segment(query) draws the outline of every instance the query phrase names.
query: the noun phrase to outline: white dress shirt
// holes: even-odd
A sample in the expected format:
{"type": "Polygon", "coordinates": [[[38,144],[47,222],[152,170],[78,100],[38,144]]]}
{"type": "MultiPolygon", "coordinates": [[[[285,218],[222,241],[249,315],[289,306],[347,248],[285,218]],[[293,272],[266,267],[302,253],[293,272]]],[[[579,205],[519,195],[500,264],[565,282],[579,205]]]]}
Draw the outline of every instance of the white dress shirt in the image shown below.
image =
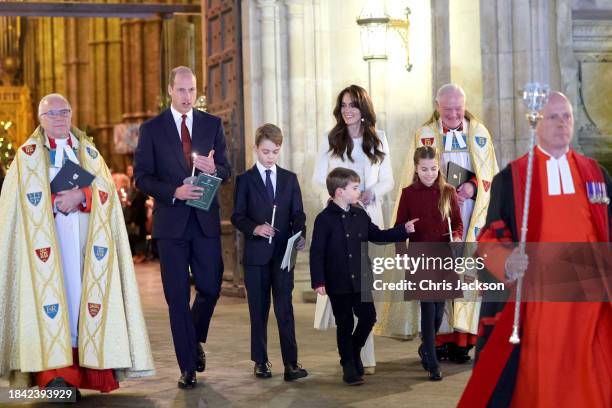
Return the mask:
{"type": "MultiPolygon", "coordinates": [[[[170,109],[173,116],[179,137],[182,142],[181,135],[182,115],[184,115],[179,112],[171,105],[170,109]]],[[[186,125],[188,129],[190,137],[192,140],[193,114],[193,108],[186,113],[187,117],[186,118],[186,125]]]]}
{"type": "MultiPolygon", "coordinates": [[[[271,170],[270,175],[271,180],[275,195],[276,195],[276,189],[277,171],[277,167],[278,166],[274,165],[269,169],[271,170]]],[[[256,166],[262,178],[264,185],[266,184],[266,172],[267,168],[264,166],[258,161],[256,161],[256,166]]]]}

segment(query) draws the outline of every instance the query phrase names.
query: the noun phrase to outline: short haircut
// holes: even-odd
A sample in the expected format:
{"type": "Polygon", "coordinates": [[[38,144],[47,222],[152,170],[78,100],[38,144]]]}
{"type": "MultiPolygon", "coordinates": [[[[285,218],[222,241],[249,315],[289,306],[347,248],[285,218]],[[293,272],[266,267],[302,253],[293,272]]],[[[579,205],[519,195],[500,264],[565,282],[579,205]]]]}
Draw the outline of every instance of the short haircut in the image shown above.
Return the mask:
{"type": "Polygon", "coordinates": [[[196,78],[195,74],[193,72],[189,67],[185,66],[178,66],[174,68],[170,71],[168,86],[173,87],[175,78],[178,75],[190,74],[195,78],[196,78]]]}
{"type": "Polygon", "coordinates": [[[441,97],[447,94],[455,93],[459,93],[463,98],[465,104],[466,100],[466,96],[465,92],[462,88],[462,87],[456,84],[449,84],[451,83],[443,85],[437,90],[435,101],[439,103],[439,101],[441,97]]]}
{"type": "Polygon", "coordinates": [[[336,189],[341,188],[345,188],[350,182],[354,182],[359,183],[360,179],[359,175],[354,171],[350,169],[341,167],[337,167],[331,171],[328,175],[326,179],[326,186],[330,197],[334,198],[335,196],[336,189]]]}
{"type": "Polygon", "coordinates": [[[49,103],[50,100],[55,99],[63,100],[71,111],[71,106],[68,100],[62,95],[58,93],[52,93],[46,95],[42,97],[39,103],[38,110],[38,117],[40,117],[43,109],[43,106],[49,103]]]}
{"type": "Polygon", "coordinates": [[[281,129],[275,125],[270,123],[266,123],[256,129],[255,136],[255,145],[258,146],[265,140],[268,140],[278,146],[282,145],[283,137],[281,129]]]}

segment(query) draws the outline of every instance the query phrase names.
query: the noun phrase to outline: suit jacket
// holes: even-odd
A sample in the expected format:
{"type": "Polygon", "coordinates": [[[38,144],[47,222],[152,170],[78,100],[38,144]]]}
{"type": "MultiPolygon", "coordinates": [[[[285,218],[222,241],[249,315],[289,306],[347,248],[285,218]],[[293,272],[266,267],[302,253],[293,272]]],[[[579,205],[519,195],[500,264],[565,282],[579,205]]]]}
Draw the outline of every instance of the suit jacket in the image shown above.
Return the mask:
{"type": "MultiPolygon", "coordinates": [[[[182,185],[185,178],[191,176],[191,170],[185,160],[179,135],[170,108],[141,125],[139,139],[134,159],[134,174],[137,188],[155,199],[155,205],[153,211],[153,238],[177,239],[183,236],[191,211],[195,211],[199,223],[205,235],[209,237],[220,236],[220,223],[219,204],[216,196],[208,211],[197,210],[186,205],[184,200],[173,199],[176,188],[182,185]]],[[[214,158],[217,169],[217,176],[225,181],[230,177],[231,171],[226,152],[226,146],[221,118],[193,109],[192,150],[200,155],[208,155],[211,149],[215,149],[214,158]]]]}
{"type": "Polygon", "coordinates": [[[380,230],[371,220],[365,210],[352,205],[347,213],[331,200],[325,209],[319,214],[315,220],[310,252],[310,268],[312,289],[324,285],[328,294],[339,294],[360,293],[363,289],[372,289],[372,275],[367,250],[367,242],[394,242],[403,241],[408,237],[404,225],[386,230],[380,230]]]}
{"type": "Polygon", "coordinates": [[[277,166],[277,173],[275,197],[274,203],[272,203],[267,193],[264,182],[256,166],[237,176],[234,200],[234,211],[232,217],[232,223],[245,235],[245,248],[243,260],[243,265],[266,265],[273,257],[282,260],[287,244],[288,238],[299,231],[302,231],[302,236],[306,236],[306,216],[304,212],[300,188],[296,174],[277,166]],[[259,225],[271,222],[273,205],[277,205],[276,209],[274,227],[278,229],[270,245],[268,239],[253,234],[254,229],[259,225]]]}

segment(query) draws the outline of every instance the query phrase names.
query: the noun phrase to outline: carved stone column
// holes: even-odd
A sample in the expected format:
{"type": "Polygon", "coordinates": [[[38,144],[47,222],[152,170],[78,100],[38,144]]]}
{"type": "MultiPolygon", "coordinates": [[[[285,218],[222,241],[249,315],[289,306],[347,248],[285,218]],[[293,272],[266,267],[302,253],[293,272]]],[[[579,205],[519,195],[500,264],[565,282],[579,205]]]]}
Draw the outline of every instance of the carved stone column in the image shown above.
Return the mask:
{"type": "Polygon", "coordinates": [[[289,126],[285,133],[286,139],[289,142],[284,150],[285,154],[290,154],[291,164],[293,169],[303,169],[305,150],[305,126],[306,118],[304,114],[306,106],[305,89],[305,43],[304,20],[304,9],[303,0],[286,0],[288,19],[288,30],[289,48],[291,51],[289,54],[289,75],[288,73],[290,103],[289,126]]]}
{"type": "Polygon", "coordinates": [[[64,71],[63,67],[64,57],[64,37],[65,27],[63,18],[39,18],[35,20],[37,25],[36,34],[36,45],[37,62],[40,66],[35,84],[37,91],[34,100],[38,101],[43,96],[48,93],[64,91],[64,71]],[[48,40],[53,38],[53,42],[48,40]]]}
{"type": "Polygon", "coordinates": [[[161,60],[160,56],[161,46],[159,41],[150,41],[154,39],[159,39],[161,35],[161,19],[157,18],[149,20],[121,20],[121,36],[123,44],[123,65],[122,86],[124,91],[123,96],[123,113],[122,118],[124,122],[142,122],[158,113],[160,102],[160,93],[165,95],[165,89],[161,89],[161,60]]]}
{"type": "Polygon", "coordinates": [[[535,80],[549,83],[552,89],[560,89],[556,48],[551,42],[547,33],[550,28],[550,9],[546,0],[493,0],[480,0],[483,89],[483,120],[494,137],[500,168],[526,151],[528,144],[528,127],[524,116],[525,110],[519,93],[525,84],[535,80]]]}
{"type": "Polygon", "coordinates": [[[259,0],[258,5],[260,9],[261,29],[261,59],[262,81],[263,122],[267,122],[278,123],[280,116],[277,102],[279,91],[277,86],[278,68],[277,62],[278,58],[279,44],[277,23],[279,10],[277,0],[259,0]]]}
{"type": "Polygon", "coordinates": [[[111,168],[124,168],[123,158],[112,154],[113,125],[122,121],[123,100],[121,50],[121,32],[120,21],[115,19],[107,19],[101,20],[93,19],[91,25],[91,34],[89,43],[90,53],[91,90],[93,97],[94,114],[93,135],[99,149],[111,168]]]}
{"type": "Polygon", "coordinates": [[[451,63],[450,40],[449,7],[449,0],[431,0],[431,4],[432,10],[431,14],[432,32],[432,95],[436,95],[438,89],[443,85],[451,82],[451,63]]]}
{"type": "Polygon", "coordinates": [[[80,128],[87,126],[91,126],[94,122],[94,117],[89,58],[89,48],[87,44],[83,39],[88,38],[90,27],[90,19],[65,18],[65,25],[66,29],[65,44],[66,52],[64,62],[64,67],[66,79],[65,86],[65,95],[71,103],[73,110],[73,123],[80,128]]]}

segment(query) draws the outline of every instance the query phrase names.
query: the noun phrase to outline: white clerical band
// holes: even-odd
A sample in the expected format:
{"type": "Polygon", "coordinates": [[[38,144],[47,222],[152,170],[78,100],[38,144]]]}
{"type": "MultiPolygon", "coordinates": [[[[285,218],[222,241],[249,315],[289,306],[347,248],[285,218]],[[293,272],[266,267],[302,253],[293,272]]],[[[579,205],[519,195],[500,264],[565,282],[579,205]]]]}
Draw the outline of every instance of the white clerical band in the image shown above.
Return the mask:
{"type": "Polygon", "coordinates": [[[458,144],[461,149],[465,149],[467,146],[462,132],[457,130],[450,130],[446,133],[445,150],[446,151],[451,151],[452,147],[453,139],[456,139],[458,144]]]}
{"type": "Polygon", "coordinates": [[[548,190],[549,195],[561,195],[563,190],[563,194],[574,194],[575,190],[573,181],[568,161],[566,155],[564,155],[557,159],[550,157],[546,164],[547,168],[548,190]]]}
{"type": "Polygon", "coordinates": [[[54,167],[59,168],[63,167],[63,159],[65,153],[67,158],[77,164],[79,163],[74,152],[71,147],[67,143],[67,139],[55,139],[56,147],[55,159],[54,163],[54,167]]]}

